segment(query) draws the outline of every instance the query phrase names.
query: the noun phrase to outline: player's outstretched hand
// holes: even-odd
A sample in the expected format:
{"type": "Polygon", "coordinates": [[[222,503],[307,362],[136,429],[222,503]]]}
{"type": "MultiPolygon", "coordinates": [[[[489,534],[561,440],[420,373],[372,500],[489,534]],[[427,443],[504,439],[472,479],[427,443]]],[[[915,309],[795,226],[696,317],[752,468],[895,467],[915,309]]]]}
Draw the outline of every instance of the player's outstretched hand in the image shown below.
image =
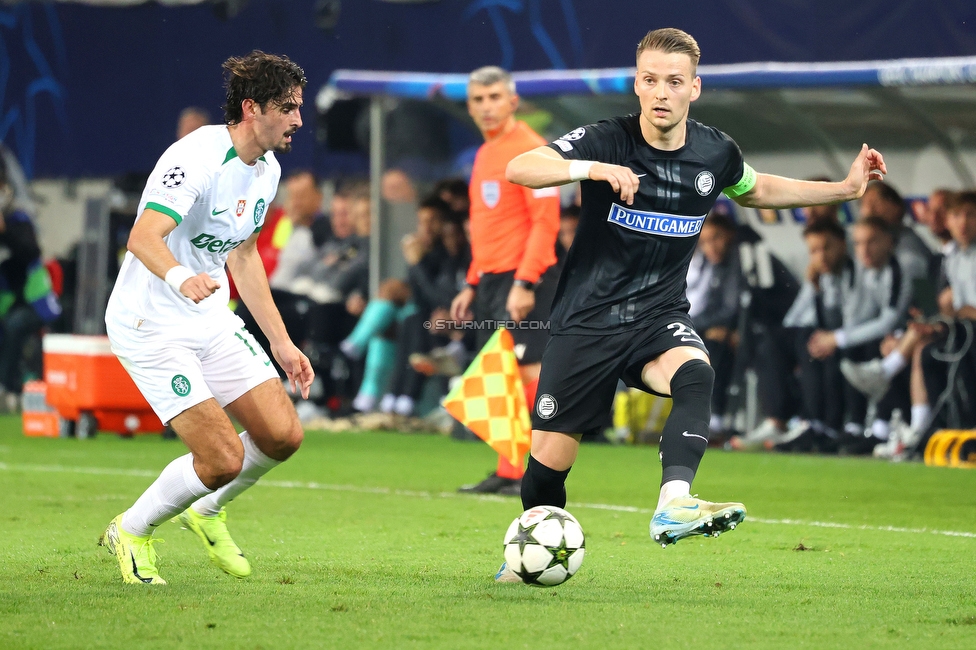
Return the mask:
{"type": "Polygon", "coordinates": [[[608,182],[614,190],[626,204],[632,205],[639,186],[640,179],[631,169],[621,166],[595,162],[590,168],[588,177],[592,180],[608,182]]]}
{"type": "Polygon", "coordinates": [[[883,156],[876,150],[869,148],[867,144],[863,144],[861,150],[852,165],[848,176],[845,182],[850,186],[854,194],[853,198],[861,198],[870,180],[882,180],[887,171],[883,156]]]}
{"type": "Polygon", "coordinates": [[[221,286],[206,273],[201,272],[197,275],[184,281],[180,287],[180,292],[195,303],[198,303],[216,292],[221,286]]]}
{"type": "Polygon", "coordinates": [[[314,377],[314,372],[308,359],[290,340],[279,346],[272,344],[271,348],[276,361],[285,372],[292,392],[300,391],[303,399],[307,399],[314,377]]]}

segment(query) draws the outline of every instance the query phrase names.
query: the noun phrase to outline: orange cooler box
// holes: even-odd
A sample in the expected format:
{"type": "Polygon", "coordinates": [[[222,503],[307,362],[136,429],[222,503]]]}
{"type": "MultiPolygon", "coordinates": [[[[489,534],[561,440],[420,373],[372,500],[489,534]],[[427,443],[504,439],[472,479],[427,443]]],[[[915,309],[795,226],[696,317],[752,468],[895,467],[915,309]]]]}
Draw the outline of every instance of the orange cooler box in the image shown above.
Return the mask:
{"type": "Polygon", "coordinates": [[[164,427],[110,348],[109,339],[104,336],[49,334],[43,337],[44,371],[47,388],[47,401],[65,420],[75,423],[75,433],[80,437],[88,437],[99,430],[128,434],[136,432],[162,432],[164,427]]]}

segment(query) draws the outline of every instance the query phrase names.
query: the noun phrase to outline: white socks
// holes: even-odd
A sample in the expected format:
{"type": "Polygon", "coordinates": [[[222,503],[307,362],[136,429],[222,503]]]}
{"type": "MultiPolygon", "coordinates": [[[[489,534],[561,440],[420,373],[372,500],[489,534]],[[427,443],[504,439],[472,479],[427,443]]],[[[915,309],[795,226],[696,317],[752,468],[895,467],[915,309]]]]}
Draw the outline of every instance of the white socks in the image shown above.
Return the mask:
{"type": "Polygon", "coordinates": [[[928,404],[917,404],[911,406],[911,413],[910,426],[912,430],[917,432],[927,425],[930,417],[931,409],[928,404]]]}
{"type": "Polygon", "coordinates": [[[671,480],[664,484],[661,488],[659,500],[657,508],[659,510],[670,501],[676,498],[690,495],[690,483],[679,480],[671,480]]]}
{"type": "Polygon", "coordinates": [[[193,467],[193,454],[187,454],[172,461],[152,484],[126,512],[122,520],[122,528],[130,534],[142,537],[152,534],[157,526],[183,511],[198,498],[213,492],[201,482],[193,467]]]}
{"type": "Polygon", "coordinates": [[[881,360],[881,367],[886,379],[890,380],[908,365],[908,361],[898,350],[894,350],[881,360]]]}
{"type": "Polygon", "coordinates": [[[244,459],[242,469],[239,475],[229,483],[195,502],[192,506],[194,511],[201,515],[212,516],[218,515],[222,507],[250,487],[262,476],[282,462],[272,459],[260,451],[248,432],[244,431],[240,435],[244,450],[244,459]]]}

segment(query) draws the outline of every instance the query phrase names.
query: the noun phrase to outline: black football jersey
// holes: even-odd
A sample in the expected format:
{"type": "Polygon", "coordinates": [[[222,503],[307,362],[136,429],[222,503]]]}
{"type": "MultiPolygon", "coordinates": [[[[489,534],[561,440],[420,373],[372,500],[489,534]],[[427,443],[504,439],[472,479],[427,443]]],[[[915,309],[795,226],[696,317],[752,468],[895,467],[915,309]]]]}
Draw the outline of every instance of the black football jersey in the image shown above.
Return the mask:
{"type": "Polygon", "coordinates": [[[548,145],[567,159],[594,161],[630,167],[640,178],[639,191],[629,207],[606,181],[581,181],[582,203],[580,221],[558,285],[551,312],[551,333],[599,334],[637,327],[665,311],[687,311],[686,274],[704,219],[724,189],[738,183],[744,172],[742,155],[736,143],[723,132],[688,119],[686,145],[675,151],[659,150],[649,145],[641,134],[638,113],[578,128],[548,145]]]}

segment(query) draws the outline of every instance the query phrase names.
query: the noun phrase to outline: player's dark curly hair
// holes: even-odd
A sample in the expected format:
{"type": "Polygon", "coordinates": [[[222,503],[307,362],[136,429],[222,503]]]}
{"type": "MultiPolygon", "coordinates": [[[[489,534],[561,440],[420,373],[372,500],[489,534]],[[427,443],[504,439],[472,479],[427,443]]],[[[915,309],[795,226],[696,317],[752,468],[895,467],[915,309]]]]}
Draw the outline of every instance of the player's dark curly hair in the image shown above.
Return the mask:
{"type": "Polygon", "coordinates": [[[242,102],[246,99],[251,99],[264,110],[269,103],[280,105],[288,101],[297,87],[305,89],[307,82],[303,69],[284,55],[267,54],[259,50],[255,50],[244,57],[230,57],[223,65],[226,91],[225,123],[231,125],[240,123],[243,118],[242,102]]]}

